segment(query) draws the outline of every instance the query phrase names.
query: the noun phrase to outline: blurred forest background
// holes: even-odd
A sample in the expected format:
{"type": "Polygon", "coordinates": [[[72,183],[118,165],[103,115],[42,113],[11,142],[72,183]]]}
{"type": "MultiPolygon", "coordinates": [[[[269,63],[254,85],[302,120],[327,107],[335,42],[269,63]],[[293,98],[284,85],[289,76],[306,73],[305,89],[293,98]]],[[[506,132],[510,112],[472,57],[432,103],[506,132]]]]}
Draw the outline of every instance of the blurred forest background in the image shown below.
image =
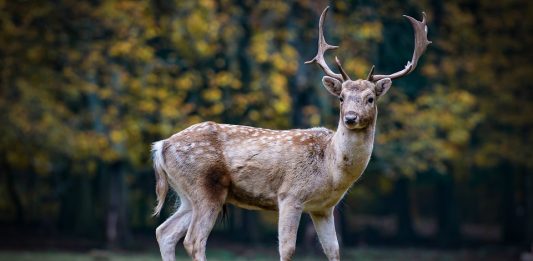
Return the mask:
{"type": "MultiPolygon", "coordinates": [[[[421,19],[421,11],[428,13],[429,39],[433,41],[414,73],[394,83],[387,97],[379,101],[380,112],[374,154],[367,170],[336,210],[338,229],[344,246],[408,246],[441,247],[512,246],[528,250],[533,241],[533,102],[533,92],[530,85],[533,38],[533,1],[424,0],[420,1],[267,1],[233,0],[172,1],[70,0],[40,1],[0,0],[0,248],[50,247],[131,249],[156,247],[154,228],[173,211],[172,197],[160,218],[150,216],[155,201],[154,180],[149,150],[151,142],[165,138],[192,124],[207,120],[276,129],[303,128],[322,125],[334,129],[338,119],[338,101],[321,86],[322,71],[316,66],[303,65],[316,54],[318,17],[325,6],[332,5],[325,27],[326,40],[341,47],[327,56],[329,62],[337,54],[351,75],[364,78],[374,63],[378,73],[390,73],[403,68],[413,51],[413,31],[402,13],[421,19]]],[[[276,213],[244,211],[230,206],[228,219],[217,225],[210,239],[242,245],[276,245],[276,213]]],[[[300,226],[299,247],[317,247],[310,221],[306,216],[300,226]]]]}

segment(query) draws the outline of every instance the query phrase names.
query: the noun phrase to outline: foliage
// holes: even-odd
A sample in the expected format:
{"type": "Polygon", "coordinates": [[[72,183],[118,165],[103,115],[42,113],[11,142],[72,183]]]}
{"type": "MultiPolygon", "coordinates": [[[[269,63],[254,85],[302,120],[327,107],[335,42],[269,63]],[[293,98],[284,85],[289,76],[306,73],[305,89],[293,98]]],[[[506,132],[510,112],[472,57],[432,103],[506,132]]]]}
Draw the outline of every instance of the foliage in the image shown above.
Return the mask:
{"type": "MultiPolygon", "coordinates": [[[[156,222],[148,217],[153,199],[149,147],[152,142],[167,137],[192,124],[205,120],[280,129],[324,125],[334,128],[337,121],[337,102],[320,85],[321,75],[316,67],[304,66],[303,62],[314,55],[318,14],[328,2],[303,0],[285,1],[213,0],[191,1],[23,1],[0,1],[0,116],[3,126],[0,130],[0,166],[4,174],[0,194],[0,221],[31,223],[48,222],[68,230],[77,224],[87,225],[81,233],[89,234],[93,231],[86,221],[102,225],[113,207],[112,196],[117,193],[131,215],[125,215],[130,227],[141,229],[152,226],[156,222]],[[69,226],[59,221],[76,219],[69,226]],[[84,210],[78,215],[78,201],[84,210]]],[[[325,29],[327,41],[341,47],[334,53],[342,58],[345,68],[361,79],[374,63],[379,72],[391,72],[401,68],[410,57],[412,49],[411,29],[401,16],[404,12],[419,18],[419,10],[425,10],[429,18],[429,39],[433,41],[415,73],[394,83],[393,90],[381,101],[375,154],[369,172],[379,178],[362,184],[348,197],[354,201],[363,196],[370,204],[383,202],[378,198],[391,193],[395,179],[406,176],[412,178],[434,172],[468,181],[470,170],[496,172],[499,177],[518,173],[498,173],[504,163],[528,174],[533,166],[530,145],[532,138],[532,93],[529,84],[532,37],[531,1],[481,1],[456,0],[411,2],[335,1],[325,29]],[[378,191],[371,192],[376,181],[378,191]]],[[[498,206],[489,203],[485,212],[498,212],[498,206]]],[[[480,185],[480,190],[491,191],[488,181],[480,185]]],[[[522,199],[528,195],[522,187],[518,191],[522,199]]],[[[483,223],[484,214],[476,213],[476,218],[483,223]]]]}

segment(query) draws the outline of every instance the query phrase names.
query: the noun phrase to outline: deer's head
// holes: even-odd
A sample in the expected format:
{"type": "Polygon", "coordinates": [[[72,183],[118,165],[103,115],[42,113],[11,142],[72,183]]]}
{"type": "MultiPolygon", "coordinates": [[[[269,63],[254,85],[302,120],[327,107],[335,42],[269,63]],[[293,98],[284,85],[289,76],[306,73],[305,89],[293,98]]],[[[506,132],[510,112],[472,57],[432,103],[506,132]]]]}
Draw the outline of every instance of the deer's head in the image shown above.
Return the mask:
{"type": "Polygon", "coordinates": [[[376,101],[387,92],[391,85],[393,80],[405,76],[415,69],[419,58],[424,52],[430,43],[427,38],[427,33],[426,18],[424,12],[422,21],[418,21],[410,16],[405,16],[414,28],[415,45],[414,52],[411,61],[408,62],[404,69],[389,75],[374,75],[374,66],[366,79],[352,80],[343,69],[339,59],[335,56],[335,61],[340,74],[334,73],[325,62],[324,57],[325,51],[339,47],[330,45],[325,41],[323,33],[323,23],[329,7],[326,7],[320,16],[319,25],[318,54],[311,60],[306,62],[306,64],[315,63],[319,65],[326,74],[322,80],[324,87],[332,94],[338,97],[340,102],[340,114],[341,120],[346,128],[351,129],[362,129],[367,127],[373,122],[377,112],[376,101]]]}

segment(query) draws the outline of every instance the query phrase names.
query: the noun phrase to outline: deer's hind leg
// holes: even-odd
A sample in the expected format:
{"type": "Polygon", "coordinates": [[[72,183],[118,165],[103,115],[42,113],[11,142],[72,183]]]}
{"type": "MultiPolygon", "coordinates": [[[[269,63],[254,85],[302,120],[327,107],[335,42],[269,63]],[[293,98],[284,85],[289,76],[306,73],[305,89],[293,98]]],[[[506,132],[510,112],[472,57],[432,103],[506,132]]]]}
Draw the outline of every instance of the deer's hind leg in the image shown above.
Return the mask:
{"type": "Polygon", "coordinates": [[[156,235],[160,250],[163,261],[175,261],[175,247],[178,241],[183,238],[190,224],[191,219],[192,215],[192,208],[190,203],[188,199],[184,196],[180,196],[181,205],[175,213],[159,226],[156,230],[156,235]]]}
{"type": "Polygon", "coordinates": [[[191,258],[195,261],[205,261],[206,259],[205,253],[207,240],[210,233],[216,222],[217,218],[222,206],[220,205],[216,205],[204,204],[206,205],[198,206],[193,208],[192,218],[192,222],[191,222],[184,240],[184,245],[187,252],[191,258]]]}
{"type": "Polygon", "coordinates": [[[225,202],[228,193],[228,189],[230,181],[229,173],[224,166],[215,165],[209,168],[203,174],[196,184],[196,189],[190,196],[192,203],[192,218],[184,240],[184,246],[191,258],[196,261],[206,261],[205,251],[207,239],[216,222],[218,216],[225,202]]]}

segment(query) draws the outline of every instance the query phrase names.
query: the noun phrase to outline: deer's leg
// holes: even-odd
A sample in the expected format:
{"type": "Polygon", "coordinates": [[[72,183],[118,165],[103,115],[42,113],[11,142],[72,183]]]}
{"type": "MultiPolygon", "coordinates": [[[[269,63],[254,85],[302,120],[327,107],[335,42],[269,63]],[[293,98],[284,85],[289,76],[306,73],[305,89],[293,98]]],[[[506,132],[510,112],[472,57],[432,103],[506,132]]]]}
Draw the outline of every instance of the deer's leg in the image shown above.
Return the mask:
{"type": "Polygon", "coordinates": [[[206,259],[205,252],[207,239],[215,223],[222,206],[222,204],[216,204],[212,203],[210,204],[203,204],[199,206],[194,206],[193,209],[192,220],[184,240],[184,245],[187,252],[191,258],[195,261],[205,261],[206,259]]]}
{"type": "Polygon", "coordinates": [[[278,228],[280,260],[283,261],[287,261],[291,260],[295,250],[297,232],[300,219],[302,212],[302,207],[300,203],[295,200],[286,199],[284,200],[280,200],[279,205],[279,217],[278,228]]]}
{"type": "Polygon", "coordinates": [[[181,197],[181,204],[178,210],[170,217],[156,229],[156,235],[160,250],[163,261],[175,261],[175,247],[178,241],[184,236],[186,231],[189,226],[191,220],[192,212],[189,201],[185,197],[181,197]]]}
{"type": "Polygon", "coordinates": [[[333,209],[332,209],[322,213],[311,213],[311,217],[316,230],[320,241],[324,251],[329,261],[340,261],[339,248],[334,222],[333,209]]]}

